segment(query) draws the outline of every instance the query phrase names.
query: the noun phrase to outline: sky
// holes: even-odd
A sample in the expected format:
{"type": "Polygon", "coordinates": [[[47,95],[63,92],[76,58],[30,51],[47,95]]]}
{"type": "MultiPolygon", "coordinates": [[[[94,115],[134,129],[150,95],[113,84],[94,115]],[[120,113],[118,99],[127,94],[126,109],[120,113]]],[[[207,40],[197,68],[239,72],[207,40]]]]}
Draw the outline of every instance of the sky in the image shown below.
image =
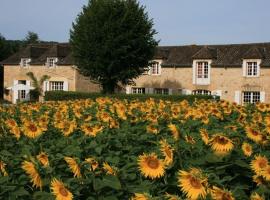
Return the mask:
{"type": "MultiPolygon", "coordinates": [[[[194,44],[224,44],[247,43],[270,42],[270,0],[138,0],[146,9],[150,18],[154,20],[154,27],[158,34],[154,37],[164,46],[194,44]]],[[[83,5],[87,4],[88,0],[0,0],[0,33],[7,39],[23,39],[26,35],[28,31],[36,32],[42,40],[48,41],[67,42],[69,39],[69,32],[73,22],[81,11],[83,5]]]]}

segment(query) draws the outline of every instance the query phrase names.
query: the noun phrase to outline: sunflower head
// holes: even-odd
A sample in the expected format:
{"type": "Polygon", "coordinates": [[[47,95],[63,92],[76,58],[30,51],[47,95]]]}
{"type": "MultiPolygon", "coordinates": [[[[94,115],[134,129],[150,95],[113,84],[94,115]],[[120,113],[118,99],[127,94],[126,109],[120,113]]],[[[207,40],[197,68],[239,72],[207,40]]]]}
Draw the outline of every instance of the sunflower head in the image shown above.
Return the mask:
{"type": "Polygon", "coordinates": [[[73,172],[74,176],[74,177],[78,177],[78,178],[82,177],[80,169],[80,167],[74,158],[68,157],[64,157],[64,159],[67,163],[71,171],[73,172]]]}
{"type": "Polygon", "coordinates": [[[242,144],[242,150],[245,156],[250,157],[251,156],[253,151],[252,150],[252,146],[249,144],[245,142],[242,144]]]}
{"type": "Polygon", "coordinates": [[[146,177],[148,177],[152,179],[159,178],[163,176],[165,172],[164,165],[163,161],[158,159],[156,154],[154,153],[150,154],[146,154],[140,155],[138,160],[139,168],[142,174],[146,177]]]}
{"type": "Polygon", "coordinates": [[[217,135],[214,135],[210,142],[211,147],[215,154],[221,156],[226,155],[231,151],[233,150],[234,146],[232,140],[227,137],[220,134],[215,134],[217,135]]]}
{"type": "Polygon", "coordinates": [[[268,160],[265,156],[257,155],[251,162],[251,168],[257,175],[261,175],[261,174],[263,171],[264,170],[267,168],[268,164],[268,160]]]}
{"type": "Polygon", "coordinates": [[[56,199],[57,200],[72,200],[73,198],[73,196],[71,192],[64,186],[63,182],[60,181],[55,178],[51,181],[51,189],[53,194],[55,195],[56,199]]]}
{"type": "Polygon", "coordinates": [[[46,167],[49,166],[49,161],[48,156],[45,152],[41,152],[41,154],[40,152],[38,156],[37,154],[37,158],[42,165],[46,167]]]}
{"type": "Polygon", "coordinates": [[[213,199],[214,200],[235,200],[235,199],[230,191],[224,190],[219,188],[215,186],[214,186],[212,190],[211,191],[211,195],[213,199]]]}
{"type": "Polygon", "coordinates": [[[265,198],[264,197],[259,195],[259,194],[255,192],[256,193],[254,193],[250,196],[250,200],[265,200],[265,198]]]}
{"type": "Polygon", "coordinates": [[[196,199],[200,198],[204,199],[206,197],[207,193],[207,177],[203,174],[201,170],[197,168],[192,168],[188,171],[186,171],[180,170],[178,174],[178,185],[181,189],[186,195],[189,199],[196,199]]]}
{"type": "Polygon", "coordinates": [[[165,157],[164,162],[165,165],[171,165],[173,161],[173,151],[174,149],[169,145],[165,139],[164,139],[160,141],[161,151],[164,157],[165,157]]]}

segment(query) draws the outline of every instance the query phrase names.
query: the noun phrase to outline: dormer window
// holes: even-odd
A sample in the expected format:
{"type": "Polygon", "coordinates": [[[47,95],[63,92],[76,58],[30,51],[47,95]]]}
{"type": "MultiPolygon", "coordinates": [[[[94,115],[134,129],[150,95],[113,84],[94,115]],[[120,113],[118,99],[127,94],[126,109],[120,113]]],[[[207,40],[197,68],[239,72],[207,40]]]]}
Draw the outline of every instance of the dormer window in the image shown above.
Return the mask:
{"type": "Polygon", "coordinates": [[[161,61],[160,61],[155,60],[151,62],[149,68],[150,68],[149,73],[149,75],[160,75],[161,73],[161,61]]]}
{"type": "Polygon", "coordinates": [[[29,58],[21,58],[21,64],[20,62],[21,67],[28,67],[31,61],[31,59],[29,58]]]}
{"type": "Polygon", "coordinates": [[[56,58],[51,57],[47,58],[47,63],[45,64],[49,67],[53,67],[56,66],[56,63],[58,59],[56,58]]]}
{"type": "Polygon", "coordinates": [[[194,60],[193,63],[193,84],[200,85],[209,85],[210,83],[210,76],[211,64],[211,60],[194,60]]]}
{"type": "Polygon", "coordinates": [[[243,60],[243,76],[248,77],[259,77],[260,75],[260,66],[261,60],[258,60],[252,59],[250,60],[243,60]]]}

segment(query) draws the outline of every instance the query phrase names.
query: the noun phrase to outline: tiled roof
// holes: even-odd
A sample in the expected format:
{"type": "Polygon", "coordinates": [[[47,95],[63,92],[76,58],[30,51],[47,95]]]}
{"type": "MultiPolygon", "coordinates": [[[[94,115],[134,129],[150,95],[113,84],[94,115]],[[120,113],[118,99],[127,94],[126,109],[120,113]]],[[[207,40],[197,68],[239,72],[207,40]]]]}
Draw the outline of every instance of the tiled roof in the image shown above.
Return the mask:
{"type": "MultiPolygon", "coordinates": [[[[156,53],[154,59],[163,59],[164,61],[162,65],[164,67],[191,67],[194,59],[211,59],[213,67],[225,66],[230,67],[238,67],[242,66],[242,59],[262,59],[262,63],[261,66],[266,67],[270,67],[270,43],[255,43],[253,44],[242,44],[220,45],[197,45],[175,46],[161,46],[157,48],[156,53]]],[[[74,65],[74,61],[72,55],[70,45],[67,43],[52,43],[50,44],[40,44],[30,45],[10,57],[2,62],[2,64],[10,64],[16,65],[20,63],[21,58],[31,58],[31,63],[29,64],[44,65],[45,64],[47,57],[58,57],[58,65],[74,65]]]]}

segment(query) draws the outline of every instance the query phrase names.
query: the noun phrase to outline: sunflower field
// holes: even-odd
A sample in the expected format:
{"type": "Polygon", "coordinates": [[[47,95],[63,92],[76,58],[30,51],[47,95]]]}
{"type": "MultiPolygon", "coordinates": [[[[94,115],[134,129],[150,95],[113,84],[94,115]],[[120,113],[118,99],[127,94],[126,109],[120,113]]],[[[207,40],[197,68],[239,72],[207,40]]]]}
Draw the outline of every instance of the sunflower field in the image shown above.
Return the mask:
{"type": "Polygon", "coordinates": [[[13,105],[0,107],[0,199],[39,200],[48,200],[52,199],[61,200],[164,200],[195,199],[232,200],[266,200],[270,198],[270,104],[259,104],[252,106],[241,106],[224,101],[198,100],[191,103],[185,100],[177,102],[149,99],[145,101],[133,100],[120,100],[116,98],[101,97],[94,100],[81,100],[13,105]]]}

